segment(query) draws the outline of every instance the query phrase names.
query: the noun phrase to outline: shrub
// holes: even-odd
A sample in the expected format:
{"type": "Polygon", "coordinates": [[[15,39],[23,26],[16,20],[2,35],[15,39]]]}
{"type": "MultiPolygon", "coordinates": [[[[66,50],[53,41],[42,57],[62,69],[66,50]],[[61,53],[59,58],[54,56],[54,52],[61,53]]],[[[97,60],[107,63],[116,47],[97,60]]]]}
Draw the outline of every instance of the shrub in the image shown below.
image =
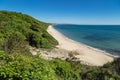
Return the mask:
{"type": "Polygon", "coordinates": [[[9,80],[7,79],[12,80],[57,80],[56,76],[55,78],[55,73],[53,69],[51,67],[49,63],[49,62],[38,57],[36,58],[29,56],[20,55],[16,54],[5,55],[0,53],[0,59],[4,61],[4,63],[5,61],[4,66],[0,65],[0,80],[9,80]],[[4,59],[2,58],[1,59],[1,55],[3,57],[5,57],[4,59]]]}
{"type": "Polygon", "coordinates": [[[63,61],[59,59],[54,59],[52,62],[53,66],[53,70],[54,69],[57,76],[60,80],[81,80],[80,76],[73,71],[70,65],[70,64],[65,61],[63,61]]]}
{"type": "Polygon", "coordinates": [[[28,53],[29,51],[29,50],[25,41],[23,40],[25,40],[25,36],[24,36],[19,32],[14,32],[14,33],[7,37],[7,38],[4,44],[4,50],[6,54],[15,53],[13,52],[22,53],[28,53]]]}

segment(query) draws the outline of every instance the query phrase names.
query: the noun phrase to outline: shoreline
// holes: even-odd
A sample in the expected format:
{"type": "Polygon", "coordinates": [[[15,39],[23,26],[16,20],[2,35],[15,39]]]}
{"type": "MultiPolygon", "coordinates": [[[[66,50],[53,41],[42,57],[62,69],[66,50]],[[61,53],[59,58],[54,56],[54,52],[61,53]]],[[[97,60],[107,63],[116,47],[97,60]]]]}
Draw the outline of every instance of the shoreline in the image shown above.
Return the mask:
{"type": "MultiPolygon", "coordinates": [[[[97,51],[101,52],[109,56],[114,58],[118,56],[115,56],[103,50],[96,48],[90,46],[80,42],[75,41],[63,35],[58,31],[63,37],[77,44],[80,44],[86,47],[94,50],[97,51]]],[[[53,28],[53,27],[52,26],[52,28],[53,28]]],[[[56,30],[56,29],[55,28],[55,30],[56,30]]]]}
{"type": "Polygon", "coordinates": [[[114,59],[113,55],[111,55],[108,53],[104,51],[100,50],[96,48],[94,48],[90,46],[86,45],[82,43],[80,43],[66,37],[59,32],[55,29],[51,26],[53,25],[49,25],[47,31],[48,33],[58,41],[59,45],[57,45],[58,48],[67,50],[68,51],[76,52],[79,54],[74,56],[81,61],[85,62],[83,63],[88,63],[95,66],[101,66],[108,62],[112,62],[114,59]]]}

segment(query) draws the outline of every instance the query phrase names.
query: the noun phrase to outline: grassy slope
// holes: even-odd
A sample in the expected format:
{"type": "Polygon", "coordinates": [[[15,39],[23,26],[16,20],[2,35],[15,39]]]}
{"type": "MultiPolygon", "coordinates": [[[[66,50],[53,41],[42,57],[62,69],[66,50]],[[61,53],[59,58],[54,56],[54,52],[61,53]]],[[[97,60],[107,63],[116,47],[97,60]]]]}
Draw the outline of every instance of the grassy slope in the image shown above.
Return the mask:
{"type": "Polygon", "coordinates": [[[55,46],[56,44],[57,46],[57,41],[51,36],[48,34],[46,30],[49,24],[39,21],[25,14],[13,12],[1,11],[0,12],[0,47],[4,45],[2,44],[6,42],[4,41],[7,41],[13,34],[17,34],[17,35],[21,36],[21,38],[32,46],[39,48],[51,48],[55,46]]]}

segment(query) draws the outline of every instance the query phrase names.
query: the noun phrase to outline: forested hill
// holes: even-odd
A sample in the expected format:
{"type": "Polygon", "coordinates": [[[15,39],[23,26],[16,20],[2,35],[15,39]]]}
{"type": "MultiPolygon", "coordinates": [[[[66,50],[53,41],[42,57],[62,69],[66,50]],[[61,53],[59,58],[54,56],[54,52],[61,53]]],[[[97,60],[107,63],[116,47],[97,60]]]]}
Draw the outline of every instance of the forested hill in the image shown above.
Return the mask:
{"type": "MultiPolygon", "coordinates": [[[[25,14],[13,12],[4,11],[0,11],[0,49],[3,50],[3,47],[6,47],[8,50],[10,47],[13,48],[11,40],[12,41],[14,41],[13,46],[15,42],[16,43],[19,43],[17,44],[21,43],[28,44],[35,47],[40,48],[51,48],[55,46],[56,44],[57,46],[57,41],[51,36],[48,34],[46,30],[49,24],[39,21],[25,14]],[[4,44],[6,43],[7,45],[4,44]]],[[[8,52],[12,51],[10,50],[11,51],[6,51],[8,52]]],[[[17,48],[17,45],[16,46],[17,48]]]]}

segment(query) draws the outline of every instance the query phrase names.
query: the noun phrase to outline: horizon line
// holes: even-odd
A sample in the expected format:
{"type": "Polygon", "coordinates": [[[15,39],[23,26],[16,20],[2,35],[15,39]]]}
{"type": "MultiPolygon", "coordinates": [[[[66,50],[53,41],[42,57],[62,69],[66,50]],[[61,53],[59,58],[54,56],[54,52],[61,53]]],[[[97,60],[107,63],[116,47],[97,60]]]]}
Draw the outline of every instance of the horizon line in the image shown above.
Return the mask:
{"type": "Polygon", "coordinates": [[[120,24],[79,24],[75,23],[77,24],[73,23],[49,23],[47,24],[58,25],[113,25],[120,26],[120,24]]]}

